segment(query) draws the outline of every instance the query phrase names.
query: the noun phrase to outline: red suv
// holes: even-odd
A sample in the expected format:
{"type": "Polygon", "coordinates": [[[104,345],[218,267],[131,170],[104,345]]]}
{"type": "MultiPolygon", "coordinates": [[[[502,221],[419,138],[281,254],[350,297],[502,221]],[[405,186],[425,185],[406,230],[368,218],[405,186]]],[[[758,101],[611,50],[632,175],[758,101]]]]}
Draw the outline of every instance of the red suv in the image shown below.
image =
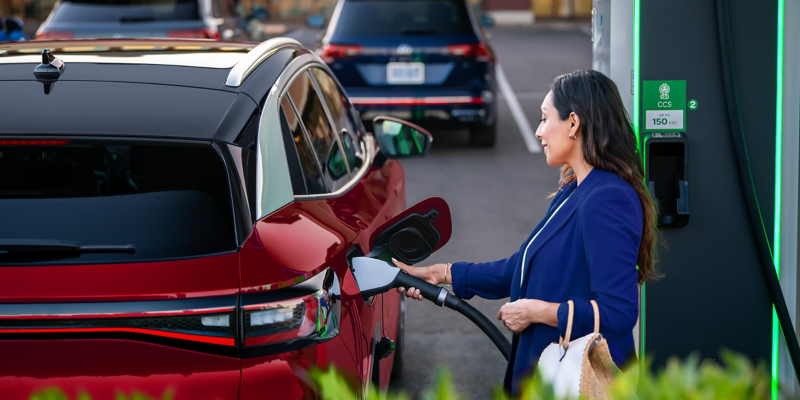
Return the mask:
{"type": "Polygon", "coordinates": [[[298,399],[318,396],[306,372],[334,364],[365,391],[371,384],[386,389],[393,368],[401,367],[403,310],[400,296],[395,291],[364,299],[349,267],[350,258],[370,253],[414,214],[434,215],[443,231],[433,243],[424,244],[424,255],[441,247],[449,237],[449,215],[442,201],[428,201],[406,210],[404,172],[395,158],[423,156],[430,146],[430,136],[416,126],[390,119],[376,122],[376,135],[367,133],[344,92],[323,61],[291,39],[274,39],[258,45],[184,40],[78,40],[11,43],[0,45],[0,90],[4,98],[0,128],[0,398],[25,400],[36,390],[56,386],[73,398],[83,390],[97,400],[114,399],[117,393],[139,392],[158,398],[170,390],[177,399],[298,399]]]}

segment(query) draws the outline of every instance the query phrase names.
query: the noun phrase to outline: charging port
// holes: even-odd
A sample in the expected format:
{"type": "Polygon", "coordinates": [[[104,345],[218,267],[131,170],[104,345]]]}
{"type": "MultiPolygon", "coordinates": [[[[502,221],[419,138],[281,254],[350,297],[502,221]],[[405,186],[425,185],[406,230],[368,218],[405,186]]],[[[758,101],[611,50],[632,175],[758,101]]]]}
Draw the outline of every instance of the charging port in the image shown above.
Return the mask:
{"type": "Polygon", "coordinates": [[[659,224],[663,227],[675,227],[684,226],[688,223],[689,217],[688,182],[688,145],[685,135],[681,133],[654,133],[645,135],[645,180],[656,204],[659,218],[659,224]]]}

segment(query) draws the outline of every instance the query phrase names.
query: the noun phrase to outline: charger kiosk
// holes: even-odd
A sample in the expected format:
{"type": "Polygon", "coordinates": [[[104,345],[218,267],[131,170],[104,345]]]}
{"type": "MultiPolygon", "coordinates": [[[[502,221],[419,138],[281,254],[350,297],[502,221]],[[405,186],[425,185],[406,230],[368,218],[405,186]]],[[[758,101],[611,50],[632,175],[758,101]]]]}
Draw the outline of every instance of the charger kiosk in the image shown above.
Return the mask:
{"type": "Polygon", "coordinates": [[[800,20],[800,0],[749,1],[745,0],[595,0],[592,21],[593,68],[609,76],[616,83],[636,131],[645,168],[645,183],[657,204],[665,248],[660,247],[658,269],[664,278],[641,287],[637,350],[640,357],[651,357],[655,368],[661,368],[670,357],[684,358],[694,353],[707,360],[717,361],[722,348],[732,349],[768,366],[772,376],[773,398],[779,398],[778,386],[784,387],[791,399],[800,395],[792,359],[799,360],[796,332],[798,313],[798,172],[800,144],[800,25],[792,22],[800,20]]]}

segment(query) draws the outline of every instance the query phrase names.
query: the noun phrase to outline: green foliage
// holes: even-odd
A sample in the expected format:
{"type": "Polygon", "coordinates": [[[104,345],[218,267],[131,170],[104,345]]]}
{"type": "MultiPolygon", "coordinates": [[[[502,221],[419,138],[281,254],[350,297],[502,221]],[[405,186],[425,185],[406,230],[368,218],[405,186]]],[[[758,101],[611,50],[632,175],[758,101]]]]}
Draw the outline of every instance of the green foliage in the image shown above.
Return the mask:
{"type": "Polygon", "coordinates": [[[738,399],[745,400],[768,399],[771,395],[770,379],[764,364],[754,367],[748,358],[724,350],[721,358],[726,368],[710,362],[700,363],[698,356],[692,356],[682,363],[677,360],[670,360],[665,369],[655,376],[646,367],[639,377],[625,374],[617,379],[611,389],[611,397],[615,399],[638,400],[687,400],[738,399]]]}
{"type": "MultiPolygon", "coordinates": [[[[726,351],[721,355],[725,368],[713,363],[700,363],[698,356],[692,356],[682,362],[671,360],[663,371],[653,374],[648,366],[640,371],[637,366],[617,377],[610,389],[610,398],[616,400],[755,400],[770,399],[770,379],[765,367],[761,365],[754,367],[746,357],[726,351]]],[[[316,370],[311,372],[311,377],[316,383],[323,400],[355,400],[360,398],[348,381],[334,366],[327,371],[316,370]]],[[[465,399],[456,391],[450,372],[440,368],[433,387],[423,392],[423,400],[461,400],[465,399]]],[[[536,375],[522,384],[523,394],[518,398],[528,400],[563,400],[555,397],[552,387],[536,375]]],[[[81,392],[73,399],[57,388],[48,388],[34,393],[29,400],[91,400],[88,394],[81,392]]],[[[381,393],[371,385],[367,400],[410,400],[405,393],[381,393]]],[[[135,392],[129,395],[118,393],[115,400],[157,400],[143,394],[135,392]]],[[[495,388],[494,400],[511,400],[501,389],[495,388]]],[[[166,391],[160,400],[173,400],[174,392],[166,391]]]]}
{"type": "MultiPolygon", "coordinates": [[[[616,400],[726,400],[730,399],[743,400],[761,400],[770,398],[770,379],[764,365],[754,367],[746,357],[726,351],[721,355],[725,368],[713,363],[700,363],[698,356],[692,356],[682,362],[671,360],[665,369],[655,374],[651,373],[649,365],[641,371],[635,366],[617,377],[610,390],[610,398],[616,400]]],[[[358,398],[345,379],[333,367],[327,372],[315,371],[312,375],[324,400],[354,400],[358,398]]],[[[464,399],[457,392],[453,384],[451,375],[446,370],[440,370],[432,389],[427,390],[423,395],[423,400],[459,400],[464,399]]],[[[534,400],[565,400],[556,398],[551,386],[536,375],[522,384],[522,393],[519,399],[534,400]]],[[[367,400],[392,400],[409,399],[402,394],[381,394],[371,388],[367,400]]],[[[497,387],[493,396],[495,400],[510,400],[509,396],[497,387]]]]}
{"type": "MultiPolygon", "coordinates": [[[[35,392],[30,396],[29,400],[73,400],[60,389],[56,387],[52,387],[41,390],[35,392]]],[[[118,392],[115,397],[116,400],[158,400],[138,392],[134,392],[129,395],[121,392],[118,392]]],[[[80,391],[74,400],[93,400],[86,392],[80,391]]],[[[166,390],[161,399],[162,400],[172,400],[174,397],[174,392],[171,390],[166,390]]]]}

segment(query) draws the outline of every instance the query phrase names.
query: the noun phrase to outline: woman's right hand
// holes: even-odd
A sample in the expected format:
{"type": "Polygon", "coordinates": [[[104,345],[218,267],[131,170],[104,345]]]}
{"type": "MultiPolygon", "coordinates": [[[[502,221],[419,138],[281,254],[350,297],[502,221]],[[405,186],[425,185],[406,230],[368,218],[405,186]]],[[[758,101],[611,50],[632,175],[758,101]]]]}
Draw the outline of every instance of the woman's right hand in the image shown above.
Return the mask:
{"type": "MultiPolygon", "coordinates": [[[[403,263],[393,258],[392,260],[394,264],[408,274],[421,279],[429,283],[436,285],[441,283],[445,283],[445,276],[443,275],[445,271],[445,264],[435,264],[427,267],[415,266],[411,266],[403,263]]],[[[422,301],[423,298],[418,288],[412,288],[414,287],[406,289],[401,287],[396,289],[400,293],[405,293],[406,297],[413,298],[422,301]]]]}

